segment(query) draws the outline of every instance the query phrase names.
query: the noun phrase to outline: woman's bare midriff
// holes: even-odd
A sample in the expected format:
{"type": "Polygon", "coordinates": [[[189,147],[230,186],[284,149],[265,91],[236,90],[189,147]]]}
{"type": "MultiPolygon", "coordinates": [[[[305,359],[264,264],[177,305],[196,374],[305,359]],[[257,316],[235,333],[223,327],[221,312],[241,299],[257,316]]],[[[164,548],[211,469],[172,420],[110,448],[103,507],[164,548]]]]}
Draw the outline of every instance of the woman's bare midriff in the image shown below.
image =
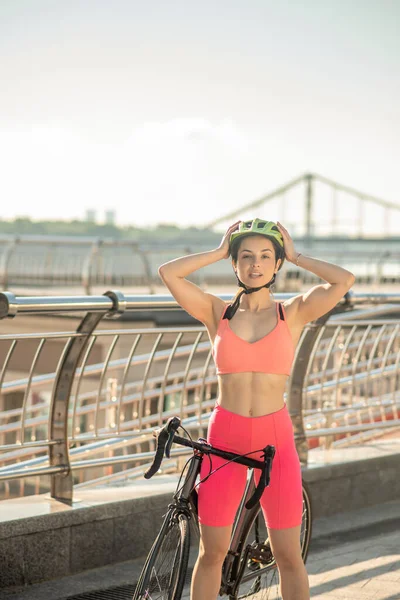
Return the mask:
{"type": "Polygon", "coordinates": [[[258,417],[278,411],[284,406],[284,393],[288,377],[285,375],[269,374],[254,372],[247,372],[243,373],[235,373],[219,375],[219,395],[216,402],[226,409],[242,416],[251,417],[258,417]]]}

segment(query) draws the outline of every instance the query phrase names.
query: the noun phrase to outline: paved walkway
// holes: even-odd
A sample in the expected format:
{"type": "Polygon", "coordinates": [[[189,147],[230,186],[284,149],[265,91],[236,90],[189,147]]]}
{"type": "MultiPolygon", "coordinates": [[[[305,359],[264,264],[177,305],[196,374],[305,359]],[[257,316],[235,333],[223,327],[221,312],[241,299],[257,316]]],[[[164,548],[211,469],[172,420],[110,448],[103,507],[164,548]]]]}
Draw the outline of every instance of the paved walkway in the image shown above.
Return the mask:
{"type": "Polygon", "coordinates": [[[348,541],[343,539],[324,549],[321,538],[314,546],[307,564],[309,576],[311,596],[314,600],[331,600],[335,598],[342,600],[400,600],[400,521],[398,525],[394,531],[393,526],[381,527],[381,532],[373,531],[373,535],[368,535],[366,529],[359,539],[352,539],[351,535],[347,535],[348,541]]]}
{"type": "MultiPolygon", "coordinates": [[[[369,527],[317,539],[310,547],[310,552],[307,562],[307,570],[309,575],[310,593],[312,600],[400,600],[400,519],[396,526],[392,523],[376,525],[368,531],[369,527]]],[[[273,588],[270,596],[271,600],[281,600],[278,590],[273,588]]],[[[181,600],[189,600],[190,596],[188,588],[181,600]]]]}
{"type": "MultiPolygon", "coordinates": [[[[311,598],[317,600],[330,600],[334,598],[342,600],[400,600],[400,501],[398,501],[315,520],[307,567],[309,575],[311,598]]],[[[54,581],[33,585],[28,588],[13,593],[0,591],[0,600],[62,600],[86,592],[132,584],[140,572],[143,559],[139,559],[88,571],[54,581]]],[[[116,596],[122,600],[130,600],[131,594],[126,592],[116,596]]]]}

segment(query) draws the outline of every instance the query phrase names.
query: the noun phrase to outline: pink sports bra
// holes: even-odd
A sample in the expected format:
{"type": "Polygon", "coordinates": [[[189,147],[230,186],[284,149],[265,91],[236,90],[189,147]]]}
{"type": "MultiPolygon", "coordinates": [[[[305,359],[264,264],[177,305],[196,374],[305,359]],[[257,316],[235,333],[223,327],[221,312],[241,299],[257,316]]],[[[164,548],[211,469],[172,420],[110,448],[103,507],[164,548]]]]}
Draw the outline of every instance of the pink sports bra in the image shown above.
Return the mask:
{"type": "Polygon", "coordinates": [[[291,334],[287,324],[283,307],[281,303],[276,303],[277,311],[277,323],[274,329],[265,336],[254,342],[247,342],[235,334],[231,328],[229,320],[225,317],[226,309],[219,323],[213,347],[212,353],[216,367],[217,375],[244,372],[258,372],[270,374],[279,374],[290,375],[291,367],[293,362],[295,350],[291,334]]]}

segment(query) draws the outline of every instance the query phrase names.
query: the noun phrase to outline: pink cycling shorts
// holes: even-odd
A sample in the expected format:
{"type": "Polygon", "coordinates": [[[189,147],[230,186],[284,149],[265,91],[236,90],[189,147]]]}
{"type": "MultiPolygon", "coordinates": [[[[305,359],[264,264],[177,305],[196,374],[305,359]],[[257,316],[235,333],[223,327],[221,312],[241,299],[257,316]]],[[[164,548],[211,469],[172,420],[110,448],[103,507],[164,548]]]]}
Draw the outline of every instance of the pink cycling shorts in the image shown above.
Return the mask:
{"type": "MultiPolygon", "coordinates": [[[[268,445],[274,445],[276,450],[269,485],[264,491],[260,501],[266,524],[269,528],[280,529],[298,526],[302,521],[302,484],[301,467],[294,440],[293,426],[286,405],[278,411],[259,417],[244,417],[221,407],[217,404],[210,417],[207,440],[213,446],[240,454],[262,449],[268,445]]],[[[234,463],[226,464],[227,460],[211,455],[212,469],[227,464],[198,486],[198,508],[199,522],[208,526],[227,526],[232,525],[245,488],[247,476],[247,467],[234,463]]],[[[210,459],[206,455],[203,459],[200,475],[201,479],[207,476],[210,470],[210,459]]],[[[261,473],[257,469],[254,474],[257,484],[261,473]]],[[[261,453],[251,454],[251,458],[260,459],[261,453]]]]}

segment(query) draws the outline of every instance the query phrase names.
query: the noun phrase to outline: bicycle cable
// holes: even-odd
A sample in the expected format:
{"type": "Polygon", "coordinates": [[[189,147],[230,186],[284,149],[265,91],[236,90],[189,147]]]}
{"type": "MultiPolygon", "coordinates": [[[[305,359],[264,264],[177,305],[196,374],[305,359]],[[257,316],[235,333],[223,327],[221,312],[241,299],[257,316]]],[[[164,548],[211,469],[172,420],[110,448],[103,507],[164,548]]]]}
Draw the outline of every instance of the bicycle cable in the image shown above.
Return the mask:
{"type": "Polygon", "coordinates": [[[247,453],[238,455],[238,456],[232,459],[228,460],[223,464],[218,467],[212,471],[205,477],[198,482],[194,487],[195,488],[199,485],[207,480],[210,476],[229,464],[236,461],[241,458],[249,456],[258,452],[262,452],[264,448],[247,453]]]}
{"type": "MultiPolygon", "coordinates": [[[[212,461],[211,454],[206,452],[202,453],[209,458],[210,464],[210,468],[209,473],[196,484],[193,485],[192,491],[202,483],[204,483],[210,476],[229,464],[236,461],[241,458],[249,456],[256,453],[262,453],[264,449],[260,449],[243,454],[241,454],[234,458],[228,460],[223,464],[216,468],[217,469],[212,470],[212,461]]],[[[175,494],[180,492],[183,487],[179,488],[180,483],[182,479],[184,472],[188,465],[195,455],[194,448],[193,449],[193,455],[186,462],[182,470],[180,477],[178,481],[177,490],[175,494]]],[[[186,434],[191,442],[193,443],[193,440],[186,428],[181,424],[180,427],[186,434]]]]}
{"type": "Polygon", "coordinates": [[[174,494],[174,496],[175,496],[180,493],[184,486],[183,484],[181,488],[179,488],[179,486],[180,484],[185,471],[190,462],[193,460],[194,456],[190,456],[186,462],[182,470],[178,481],[177,488],[174,494]]]}
{"type": "MultiPolygon", "coordinates": [[[[192,448],[193,454],[186,462],[182,470],[180,477],[178,481],[177,488],[175,495],[179,493],[183,489],[183,485],[179,488],[184,472],[190,462],[194,459],[195,455],[195,450],[193,446],[192,448]]],[[[182,424],[181,423],[180,427],[186,434],[188,437],[191,443],[193,444],[193,440],[190,434],[182,424]]],[[[208,478],[212,472],[212,460],[210,454],[205,454],[208,456],[210,464],[210,469],[209,474],[205,477],[208,478]]],[[[195,489],[196,485],[194,485],[191,491],[195,489]]]]}

